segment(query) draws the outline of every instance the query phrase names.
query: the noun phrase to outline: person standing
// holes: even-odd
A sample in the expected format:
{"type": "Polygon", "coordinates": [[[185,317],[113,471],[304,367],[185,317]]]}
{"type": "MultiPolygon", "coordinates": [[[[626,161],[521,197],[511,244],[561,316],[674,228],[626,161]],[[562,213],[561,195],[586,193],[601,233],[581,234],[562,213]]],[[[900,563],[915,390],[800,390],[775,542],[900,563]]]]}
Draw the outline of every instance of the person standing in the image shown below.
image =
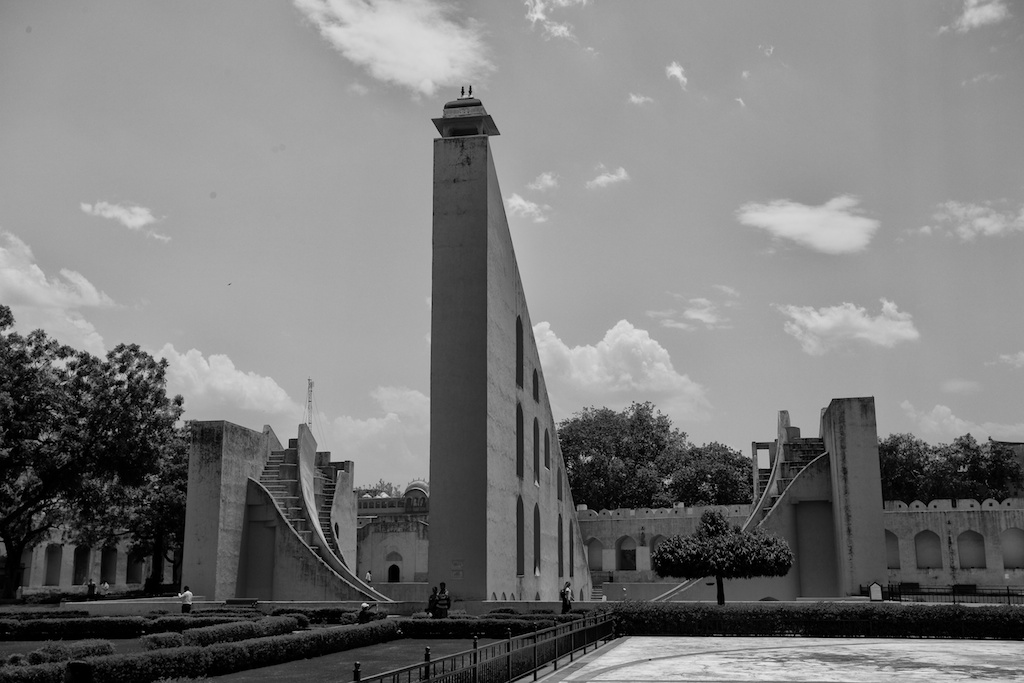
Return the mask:
{"type": "Polygon", "coordinates": [[[192,609],[193,594],[190,590],[188,585],[185,585],[182,592],[176,596],[181,600],[181,613],[186,614],[190,613],[192,609]]]}
{"type": "Polygon", "coordinates": [[[427,611],[431,619],[437,618],[438,587],[434,586],[431,594],[428,598],[428,604],[427,611]]]}
{"type": "Polygon", "coordinates": [[[91,576],[88,580],[87,589],[87,599],[91,601],[95,599],[97,586],[91,576]]]}
{"type": "Polygon", "coordinates": [[[372,574],[370,570],[368,570],[365,575],[365,582],[368,584],[372,584],[372,574]]]}
{"type": "Polygon", "coordinates": [[[571,585],[567,580],[561,592],[562,614],[566,614],[570,612],[573,599],[571,585]]]}
{"type": "Polygon", "coordinates": [[[449,609],[451,605],[451,596],[447,590],[445,582],[440,582],[440,590],[437,595],[436,604],[436,608],[437,618],[447,618],[449,609]]]}

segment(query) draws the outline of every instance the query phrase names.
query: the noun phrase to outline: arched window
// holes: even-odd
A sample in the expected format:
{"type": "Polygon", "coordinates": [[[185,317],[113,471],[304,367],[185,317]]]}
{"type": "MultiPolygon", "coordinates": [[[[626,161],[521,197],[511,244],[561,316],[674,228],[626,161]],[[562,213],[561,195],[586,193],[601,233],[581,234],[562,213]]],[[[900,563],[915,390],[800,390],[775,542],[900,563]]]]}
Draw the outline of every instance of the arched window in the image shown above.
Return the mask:
{"type": "Polygon", "coordinates": [[[968,530],[962,533],[958,537],[957,541],[960,569],[979,568],[986,568],[985,545],[983,536],[977,532],[968,530]]]}
{"type": "Polygon", "coordinates": [[[550,469],[550,436],[549,431],[546,427],[544,433],[544,462],[545,468],[550,469]]]}
{"type": "Polygon", "coordinates": [[[915,536],[915,551],[918,569],[938,568],[942,566],[941,555],[941,547],[939,538],[937,534],[929,530],[926,530],[919,533],[915,536]]]}
{"type": "Polygon", "coordinates": [[[44,585],[51,586],[59,586],[63,549],[62,545],[56,544],[51,544],[47,546],[45,554],[45,572],[44,585]]]}
{"type": "Polygon", "coordinates": [[[574,575],[574,536],[570,527],[569,534],[569,558],[568,562],[569,570],[569,576],[571,579],[574,575]]]}
{"type": "Polygon", "coordinates": [[[541,570],[541,523],[539,505],[535,503],[533,518],[533,540],[534,570],[535,576],[540,576],[541,570]]]}
{"type": "Polygon", "coordinates": [[[533,460],[534,480],[537,485],[540,481],[540,436],[539,423],[536,417],[533,421],[533,460]]]}
{"type": "Polygon", "coordinates": [[[517,495],[516,514],[516,572],[518,576],[525,576],[525,518],[522,498],[517,495]]]}
{"type": "Polygon", "coordinates": [[[1008,528],[1001,533],[1000,538],[1003,555],[1003,564],[1005,569],[1017,569],[1024,568],[1024,531],[1018,528],[1008,528]]]}
{"type": "Polygon", "coordinates": [[[557,497],[559,501],[563,501],[563,491],[562,472],[560,468],[559,469],[557,480],[557,497]]]}
{"type": "Polygon", "coordinates": [[[523,332],[523,326],[521,317],[517,315],[516,322],[516,382],[518,387],[522,388],[524,385],[524,355],[523,332]]]}
{"type": "Polygon", "coordinates": [[[116,583],[117,561],[117,549],[111,546],[103,547],[101,558],[100,581],[112,584],[116,583]]]}
{"type": "Polygon", "coordinates": [[[518,477],[523,479],[524,475],[524,420],[523,411],[521,405],[517,403],[516,424],[516,446],[517,450],[516,471],[518,477]]]}
{"type": "Polygon", "coordinates": [[[532,385],[533,397],[536,402],[539,402],[539,378],[538,371],[534,368],[532,375],[532,385]]]}
{"type": "Polygon", "coordinates": [[[632,537],[628,536],[624,536],[617,541],[616,546],[616,569],[627,571],[631,571],[636,569],[636,543],[632,537]]]}
{"type": "Polygon", "coordinates": [[[557,547],[558,575],[560,578],[564,576],[564,562],[563,539],[563,519],[561,513],[558,516],[557,539],[558,543],[557,547]]]}
{"type": "MultiPolygon", "coordinates": [[[[588,558],[588,566],[590,571],[601,571],[603,568],[602,557],[603,559],[603,545],[599,539],[595,537],[588,540],[586,545],[588,558]]],[[[572,568],[573,560],[570,554],[569,563],[572,568]]],[[[572,541],[572,533],[570,533],[570,544],[572,541]]]]}
{"type": "Polygon", "coordinates": [[[143,575],[145,567],[145,557],[137,553],[129,554],[126,575],[126,583],[133,584],[143,583],[143,575]]]}
{"type": "Polygon", "coordinates": [[[73,585],[81,585],[86,584],[89,578],[91,554],[91,548],[84,546],[77,546],[74,552],[73,585]]]}
{"type": "Polygon", "coordinates": [[[885,530],[886,553],[887,563],[887,568],[892,569],[900,569],[899,541],[896,535],[889,530],[885,530]]]}

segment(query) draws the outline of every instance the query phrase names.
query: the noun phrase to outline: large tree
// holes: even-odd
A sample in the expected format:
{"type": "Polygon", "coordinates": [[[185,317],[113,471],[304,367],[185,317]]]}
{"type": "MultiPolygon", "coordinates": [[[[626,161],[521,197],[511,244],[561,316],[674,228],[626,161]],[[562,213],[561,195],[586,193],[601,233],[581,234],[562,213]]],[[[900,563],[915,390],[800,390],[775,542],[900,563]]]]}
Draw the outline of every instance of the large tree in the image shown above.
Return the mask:
{"type": "Polygon", "coordinates": [[[575,501],[594,509],[605,509],[662,506],[672,503],[665,490],[665,480],[676,468],[687,447],[686,434],[673,427],[670,419],[655,408],[650,402],[634,403],[620,412],[607,408],[586,407],[558,425],[559,443],[575,501]]]}
{"type": "Polygon", "coordinates": [[[635,403],[619,412],[606,407],[584,409],[558,424],[558,438],[575,502],[597,510],[604,509],[650,507],[667,507],[677,502],[693,505],[748,503],[751,499],[752,477],[750,458],[717,442],[698,446],[690,444],[685,433],[672,426],[672,421],[649,402],[635,403]]]}
{"type": "Polygon", "coordinates": [[[673,500],[681,502],[689,506],[714,505],[725,505],[752,502],[752,468],[751,459],[737,451],[717,442],[688,448],[678,467],[673,471],[667,486],[673,500]]]}
{"type": "Polygon", "coordinates": [[[1017,495],[1021,488],[1022,474],[1020,465],[1011,449],[990,439],[981,445],[969,434],[958,437],[949,444],[930,445],[910,434],[893,434],[879,441],[879,452],[883,499],[909,502],[920,500],[926,502],[937,499],[992,499],[1001,500],[1017,495]]]}
{"type": "Polygon", "coordinates": [[[673,536],[662,542],[651,556],[652,566],[659,576],[693,579],[714,576],[717,588],[717,601],[721,606],[725,601],[723,580],[727,578],[751,578],[765,576],[784,576],[791,568],[794,560],[793,553],[784,539],[769,534],[758,528],[745,532],[730,523],[722,512],[715,510],[708,510],[703,513],[697,531],[689,537],[673,536]]]}
{"type": "Polygon", "coordinates": [[[13,597],[20,580],[20,558],[55,529],[95,515],[95,505],[109,506],[109,500],[94,494],[108,484],[130,487],[143,485],[157,465],[161,448],[182,411],[182,397],[169,398],[166,393],[166,359],[158,361],[135,345],[119,345],[102,359],[55,342],[39,329],[24,336],[11,331],[14,320],[9,308],[0,304],[0,536],[8,557],[4,573],[3,596],[13,597]]]}

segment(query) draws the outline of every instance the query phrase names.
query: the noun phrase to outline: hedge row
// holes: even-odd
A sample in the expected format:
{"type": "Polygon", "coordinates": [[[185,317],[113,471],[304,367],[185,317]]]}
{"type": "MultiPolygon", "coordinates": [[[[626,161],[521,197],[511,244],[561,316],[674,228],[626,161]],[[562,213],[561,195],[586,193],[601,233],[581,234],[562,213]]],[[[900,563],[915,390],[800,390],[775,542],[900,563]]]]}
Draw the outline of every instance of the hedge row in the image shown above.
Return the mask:
{"type": "Polygon", "coordinates": [[[616,632],[620,635],[675,635],[698,636],[715,635],[841,637],[950,638],[1024,640],[1024,608],[1002,605],[903,604],[883,603],[738,604],[721,606],[705,603],[661,603],[625,602],[611,610],[616,616],[616,632]]]}
{"type": "Polygon", "coordinates": [[[145,649],[150,650],[186,646],[206,646],[218,643],[231,642],[291,633],[299,627],[299,620],[293,616],[283,616],[279,617],[269,617],[256,621],[244,621],[189,629],[180,634],[174,633],[163,633],[144,636],[141,641],[145,649]]]}
{"type": "Polygon", "coordinates": [[[18,621],[41,619],[61,619],[83,617],[91,616],[89,612],[85,610],[62,609],[60,610],[52,609],[50,610],[14,611],[6,611],[0,612],[0,619],[12,619],[18,621]]]}
{"type": "MultiPolygon", "coordinates": [[[[311,624],[336,624],[341,625],[357,623],[358,610],[343,608],[326,608],[306,609],[294,607],[276,608],[271,612],[271,616],[292,616],[298,614],[304,615],[311,624]]],[[[385,618],[386,614],[378,609],[376,618],[385,618]]]]}
{"type": "MultiPolygon", "coordinates": [[[[148,633],[181,632],[187,629],[233,623],[249,617],[245,615],[197,616],[184,615],[158,617],[154,619],[138,616],[69,618],[60,620],[54,619],[35,619],[20,621],[0,618],[0,640],[77,640],[91,638],[107,638],[111,639],[136,638],[148,633]]],[[[258,612],[256,618],[263,618],[258,612]]]]}
{"type": "MultiPolygon", "coordinates": [[[[193,678],[224,675],[238,671],[269,666],[305,658],[310,658],[393,640],[401,636],[394,619],[339,629],[322,629],[213,645],[207,647],[189,646],[141,653],[103,656],[84,660],[91,670],[93,680],[108,683],[148,683],[164,678],[193,678]]],[[[37,666],[0,669],[0,683],[62,683],[67,664],[43,664],[37,666]]]]}

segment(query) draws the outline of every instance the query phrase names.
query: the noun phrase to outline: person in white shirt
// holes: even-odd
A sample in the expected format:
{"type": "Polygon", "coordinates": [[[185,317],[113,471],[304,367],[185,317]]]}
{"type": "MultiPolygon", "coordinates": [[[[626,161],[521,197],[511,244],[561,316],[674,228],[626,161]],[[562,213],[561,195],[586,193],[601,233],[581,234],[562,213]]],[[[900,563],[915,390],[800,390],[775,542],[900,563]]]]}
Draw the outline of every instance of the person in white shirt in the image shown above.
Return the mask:
{"type": "Polygon", "coordinates": [[[182,600],[181,609],[181,613],[186,614],[190,613],[192,609],[193,594],[190,590],[188,585],[185,585],[183,591],[176,596],[182,600]]]}

